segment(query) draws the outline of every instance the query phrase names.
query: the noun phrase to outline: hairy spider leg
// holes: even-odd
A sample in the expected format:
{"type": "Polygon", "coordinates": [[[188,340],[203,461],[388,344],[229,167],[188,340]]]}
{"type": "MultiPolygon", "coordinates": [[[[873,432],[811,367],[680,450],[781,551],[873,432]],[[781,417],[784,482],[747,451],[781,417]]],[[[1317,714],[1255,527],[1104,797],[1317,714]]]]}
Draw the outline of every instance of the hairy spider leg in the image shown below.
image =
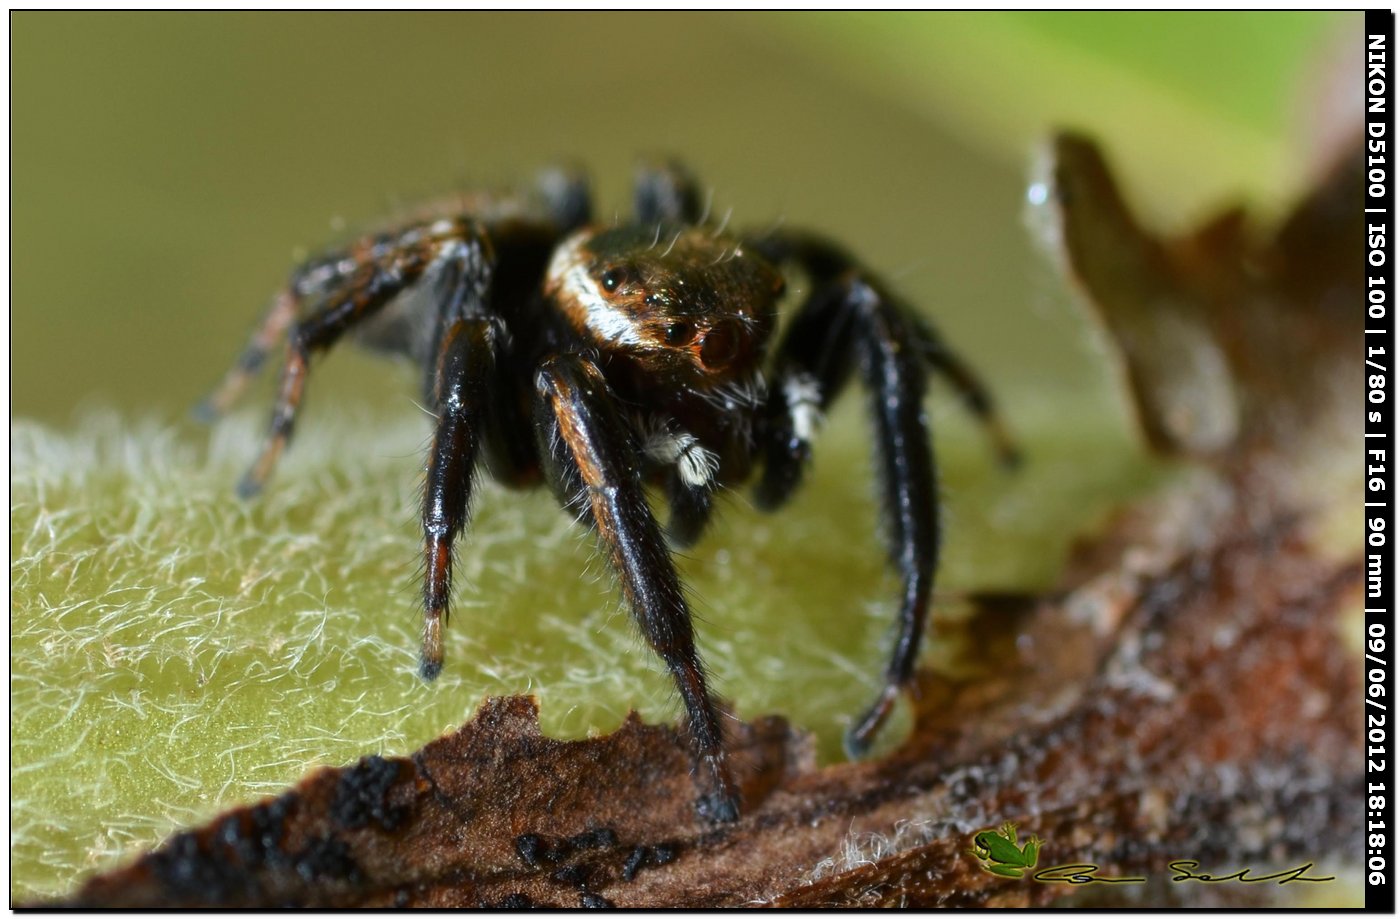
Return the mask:
{"type": "Polygon", "coordinates": [[[936,463],[923,404],[926,387],[925,356],[912,314],[875,284],[839,249],[810,237],[783,233],[754,243],[775,261],[796,261],[810,276],[814,289],[797,313],[775,354],[763,449],[765,468],[756,496],[760,506],[771,510],[785,502],[801,479],[815,423],[858,368],[868,393],[875,427],[876,460],[891,561],[903,581],[896,639],[886,671],[885,685],[871,707],[849,727],[844,741],[849,756],[862,756],[911,679],[928,614],[940,546],[936,463]]]}
{"type": "Polygon", "coordinates": [[[466,525],[478,456],[495,390],[499,352],[507,336],[502,323],[488,314],[493,265],[479,248],[463,247],[462,256],[444,267],[444,275],[439,280],[440,309],[437,324],[446,327],[439,339],[432,401],[438,420],[427,464],[422,515],[424,534],[424,627],[419,673],[428,682],[439,676],[443,661],[443,627],[448,617],[451,591],[453,543],[466,525]]]}
{"type": "MultiPolygon", "coordinates": [[[[246,498],[257,495],[269,477],[292,434],[296,418],[304,393],[310,355],[316,351],[327,349],[348,329],[375,312],[402,289],[397,272],[386,272],[378,266],[367,266],[353,278],[348,290],[331,298],[310,316],[296,323],[290,332],[279,392],[263,450],[238,485],[239,495],[246,498]]],[[[421,273],[422,265],[405,266],[414,279],[421,273]]]]}
{"type": "Polygon", "coordinates": [[[899,692],[910,684],[928,614],[941,539],[938,515],[937,472],[929,428],[923,406],[926,384],[923,366],[915,352],[912,329],[903,310],[868,283],[853,276],[846,283],[860,357],[858,364],[871,397],[871,409],[876,423],[880,476],[891,558],[903,581],[896,640],[886,672],[886,685],[868,711],[849,728],[844,742],[849,755],[861,756],[892,709],[899,692]]]}
{"type": "Polygon", "coordinates": [[[263,366],[267,356],[284,334],[295,317],[300,301],[290,286],[278,293],[237,359],[211,393],[193,408],[194,419],[203,423],[211,423],[226,414],[238,400],[263,366]]]}
{"type": "Polygon", "coordinates": [[[648,643],[670,669],[686,709],[703,791],[695,806],[703,819],[727,823],[738,817],[738,792],[726,761],[720,721],[695,644],[691,613],[666,543],[646,501],[640,470],[640,447],[614,407],[615,397],[597,366],[584,356],[573,354],[546,359],[537,375],[540,452],[562,503],[568,508],[584,505],[618,575],[624,595],[648,643]]]}
{"type": "Polygon", "coordinates": [[[668,472],[665,484],[666,495],[670,510],[666,531],[669,542],[677,548],[685,548],[694,544],[702,534],[712,515],[714,484],[692,485],[686,482],[678,471],[674,468],[668,472]]]}
{"type": "Polygon", "coordinates": [[[298,311],[307,300],[341,292],[350,278],[368,262],[381,258],[391,247],[394,238],[384,233],[361,240],[350,249],[327,253],[304,262],[295,269],[286,287],[276,295],[270,307],[252,334],[245,349],[212,392],[193,409],[196,421],[212,423],[231,409],[264,365],[268,355],[281,339],[296,317],[298,311]]]}
{"type": "Polygon", "coordinates": [[[944,377],[956,390],[962,399],[965,407],[982,425],[1003,468],[1011,469],[1020,465],[1022,457],[1001,418],[989,389],[968,363],[953,351],[929,323],[921,317],[913,316],[913,327],[921,351],[929,366],[944,377]]]}
{"type": "Polygon", "coordinates": [[[500,321],[489,314],[489,298],[494,267],[482,249],[469,247],[444,268],[438,284],[439,307],[435,323],[443,330],[438,338],[430,400],[438,418],[426,468],[422,514],[424,535],[423,636],[419,675],[429,682],[440,674],[444,657],[442,630],[448,618],[451,590],[453,544],[467,523],[478,458],[496,385],[499,352],[507,336],[500,321]]]}
{"type": "Polygon", "coordinates": [[[311,354],[333,346],[345,332],[372,316],[420,278],[431,265],[440,262],[461,262],[464,274],[472,274],[472,266],[487,258],[488,244],[469,221],[442,221],[427,232],[418,227],[402,235],[404,242],[383,255],[378,261],[364,264],[352,274],[342,288],[331,294],[314,312],[291,327],[278,397],[262,452],[241,481],[237,490],[242,497],[251,497],[260,492],[291,436],[304,392],[311,354]]]}
{"type": "MultiPolygon", "coordinates": [[[[761,507],[772,510],[782,505],[799,485],[809,457],[813,429],[844,385],[850,373],[852,352],[841,345],[853,332],[841,305],[838,281],[846,273],[866,273],[836,245],[809,234],[784,231],[745,241],[776,264],[795,262],[810,275],[814,290],[796,314],[775,354],[765,421],[770,433],[763,447],[765,470],[755,497],[761,507]]],[[[988,387],[970,365],[951,348],[929,321],[905,308],[914,342],[928,366],[954,386],[964,405],[982,427],[1003,467],[1012,468],[1020,464],[1021,454],[1002,419],[988,387]]]]}
{"type": "Polygon", "coordinates": [[[423,588],[424,626],[420,672],[425,681],[437,678],[443,662],[442,629],[448,617],[452,577],[452,548],[467,522],[480,444],[494,389],[497,352],[502,333],[495,321],[481,316],[455,321],[444,334],[438,366],[434,404],[439,417],[428,461],[422,512],[425,568],[423,588]]]}
{"type": "Polygon", "coordinates": [[[558,165],[543,170],[536,176],[536,187],[551,217],[557,223],[561,236],[591,222],[593,210],[590,187],[586,176],[581,168],[571,165],[558,165]]]}
{"type": "Polygon", "coordinates": [[[672,160],[647,160],[639,164],[634,181],[634,210],[637,223],[647,225],[666,223],[693,225],[701,220],[701,204],[698,181],[684,166],[672,160]]]}

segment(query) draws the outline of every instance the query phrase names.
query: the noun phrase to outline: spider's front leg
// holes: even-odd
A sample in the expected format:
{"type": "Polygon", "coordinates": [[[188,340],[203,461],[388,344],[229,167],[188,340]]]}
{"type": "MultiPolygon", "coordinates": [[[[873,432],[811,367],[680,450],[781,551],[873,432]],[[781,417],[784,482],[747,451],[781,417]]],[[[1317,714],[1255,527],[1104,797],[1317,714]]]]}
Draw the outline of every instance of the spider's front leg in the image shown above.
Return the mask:
{"type": "Polygon", "coordinates": [[[886,669],[885,685],[874,703],[848,730],[845,741],[849,755],[861,756],[894,707],[900,691],[910,684],[928,614],[940,546],[936,465],[924,405],[927,367],[945,374],[964,397],[965,404],[982,420],[1004,462],[1014,462],[1015,452],[1000,423],[985,385],[931,331],[837,247],[802,234],[780,234],[751,242],[753,247],[778,263],[798,263],[807,273],[814,288],[792,321],[776,352],[762,448],[765,469],[757,491],[758,504],[768,510],[782,505],[800,482],[810,453],[810,444],[820,418],[857,368],[868,391],[876,433],[876,459],[891,560],[903,583],[896,642],[886,669]]]}
{"type": "Polygon", "coordinates": [[[443,628],[448,617],[451,591],[453,545],[467,523],[472,490],[482,447],[494,419],[491,408],[499,387],[500,364],[507,355],[509,337],[502,320],[491,311],[490,296],[495,268],[494,255],[476,228],[473,237],[459,240],[445,250],[433,279],[436,305],[437,348],[428,396],[438,419],[426,468],[422,514],[424,536],[423,639],[420,667],[421,678],[431,681],[440,674],[443,662],[443,628]]]}
{"type": "Polygon", "coordinates": [[[699,223],[702,217],[702,205],[698,182],[690,171],[679,162],[668,160],[650,160],[640,163],[635,177],[633,196],[635,221],[640,224],[670,223],[688,225],[699,223]]]}
{"type": "Polygon", "coordinates": [[[568,507],[584,504],[619,578],[623,593],[649,644],[669,667],[683,701],[699,765],[702,793],[695,806],[703,818],[726,823],[737,818],[739,797],[726,760],[719,714],[709,691],[695,642],[691,614],[661,530],[648,506],[642,482],[640,448],[615,406],[615,397],[596,365],[581,355],[565,355],[547,360],[537,373],[539,450],[562,502],[568,507]]]}
{"type": "Polygon", "coordinates": [[[423,679],[432,682],[441,672],[444,656],[442,631],[448,617],[451,591],[453,544],[467,523],[473,482],[496,379],[497,359],[506,334],[498,322],[478,314],[483,308],[482,301],[473,299],[464,310],[460,300],[449,302],[449,313],[457,314],[442,336],[433,395],[438,421],[427,465],[422,516],[424,535],[424,625],[420,672],[423,679]]]}

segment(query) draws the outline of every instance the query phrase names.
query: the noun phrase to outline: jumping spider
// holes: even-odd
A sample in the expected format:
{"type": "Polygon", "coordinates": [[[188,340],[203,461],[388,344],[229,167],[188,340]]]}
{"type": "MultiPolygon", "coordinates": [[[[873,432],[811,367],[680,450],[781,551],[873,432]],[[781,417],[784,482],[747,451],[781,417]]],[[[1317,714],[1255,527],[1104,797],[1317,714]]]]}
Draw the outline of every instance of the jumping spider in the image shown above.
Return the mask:
{"type": "Polygon", "coordinates": [[[897,637],[881,694],[845,737],[850,754],[863,753],[912,675],[929,605],[939,547],[936,476],[924,401],[927,367],[944,375],[986,426],[1003,461],[1015,459],[984,385],[929,327],[841,248],[812,234],[786,230],[744,236],[707,223],[694,179],[678,165],[647,164],[637,173],[633,222],[611,225],[592,223],[589,193],[582,177],[563,170],[546,171],[526,197],[475,195],[451,208],[306,262],[294,271],[241,357],[198,411],[209,420],[228,410],[284,333],[289,344],[266,445],[238,488],[244,498],[261,490],[292,434],[313,354],[329,349],[351,329],[369,347],[408,357],[423,367],[426,398],[437,418],[423,496],[424,555],[422,677],[430,681],[441,672],[454,543],[466,524],[478,467],[512,488],[549,483],[564,506],[590,519],[647,641],[670,669],[685,707],[697,761],[700,815],[720,822],[737,818],[739,795],[725,756],[720,720],[694,640],[691,614],[665,538],[644,497],[647,485],[663,487],[670,507],[669,543],[684,547],[702,534],[718,488],[737,486],[758,473],[756,503],[768,511],[780,507],[800,483],[820,419],[855,371],[869,390],[891,559],[903,582],[897,637]],[[808,291],[781,337],[774,339],[776,308],[792,268],[804,276],[808,291]]]}

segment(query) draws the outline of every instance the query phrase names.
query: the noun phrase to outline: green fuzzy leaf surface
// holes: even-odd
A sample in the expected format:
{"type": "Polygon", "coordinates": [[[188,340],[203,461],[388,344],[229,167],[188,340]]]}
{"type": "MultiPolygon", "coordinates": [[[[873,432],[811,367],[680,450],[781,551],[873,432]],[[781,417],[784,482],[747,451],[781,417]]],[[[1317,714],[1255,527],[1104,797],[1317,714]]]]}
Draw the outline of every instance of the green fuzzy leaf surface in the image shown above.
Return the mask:
{"type": "MultiPolygon", "coordinates": [[[[540,697],[545,732],[570,738],[612,730],[632,707],[654,721],[681,714],[667,677],[640,639],[588,534],[557,509],[546,491],[515,493],[487,484],[457,556],[457,602],[449,628],[447,669],[431,687],[417,679],[417,494],[427,419],[344,415],[309,423],[263,498],[241,503],[231,490],[260,433],[252,415],[237,416],[210,433],[95,414],[67,432],[18,421],[12,430],[12,897],[24,899],[68,890],[84,876],[221,809],[276,792],[316,765],[343,765],[369,753],[403,755],[469,717],[485,696],[529,692],[540,697]]],[[[774,711],[815,732],[823,760],[838,759],[841,730],[875,693],[889,640],[896,584],[883,565],[860,400],[847,399],[831,419],[808,485],[782,514],[761,515],[741,492],[731,492],[713,530],[679,561],[692,591],[702,647],[718,690],[746,718],[774,711]]],[[[936,399],[947,542],[928,660],[934,667],[956,667],[962,591],[1042,587],[1053,579],[1071,537],[1116,500],[1145,488],[1157,475],[1127,439],[1113,411],[1087,412],[1068,420],[1048,406],[1010,413],[1030,456],[1026,468],[1013,476],[995,468],[977,430],[951,407],[936,399]]],[[[883,740],[894,744],[905,726],[896,722],[883,740]]]]}

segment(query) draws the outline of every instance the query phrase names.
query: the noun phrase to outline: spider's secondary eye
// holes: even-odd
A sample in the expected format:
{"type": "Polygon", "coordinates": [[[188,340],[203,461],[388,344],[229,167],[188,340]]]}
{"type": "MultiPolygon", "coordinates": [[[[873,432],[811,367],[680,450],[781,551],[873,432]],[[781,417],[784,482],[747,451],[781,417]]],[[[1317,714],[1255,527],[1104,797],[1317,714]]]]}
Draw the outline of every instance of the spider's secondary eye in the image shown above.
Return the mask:
{"type": "Polygon", "coordinates": [[[679,322],[670,324],[665,329],[665,340],[668,345],[684,345],[693,340],[695,333],[694,327],[687,323],[679,322]]]}
{"type": "Polygon", "coordinates": [[[609,269],[602,274],[601,282],[604,289],[610,293],[616,291],[622,282],[623,278],[623,273],[618,269],[609,269]]]}

